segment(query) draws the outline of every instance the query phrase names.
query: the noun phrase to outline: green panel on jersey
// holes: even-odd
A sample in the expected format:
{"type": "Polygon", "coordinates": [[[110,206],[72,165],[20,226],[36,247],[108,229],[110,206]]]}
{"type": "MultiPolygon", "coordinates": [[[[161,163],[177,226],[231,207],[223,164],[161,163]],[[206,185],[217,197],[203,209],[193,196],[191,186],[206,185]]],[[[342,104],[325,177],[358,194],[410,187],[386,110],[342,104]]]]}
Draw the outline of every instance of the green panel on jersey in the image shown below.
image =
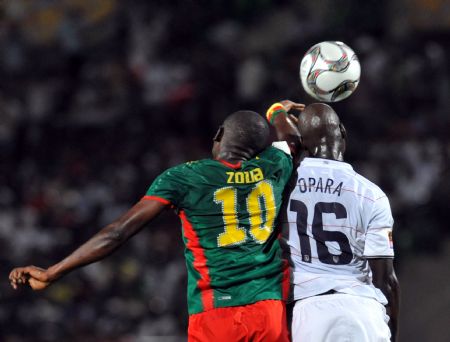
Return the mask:
{"type": "Polygon", "coordinates": [[[292,172],[292,159],[277,148],[271,147],[264,151],[256,158],[243,162],[239,168],[228,166],[221,162],[209,159],[186,163],[172,168],[163,173],[156,179],[148,190],[147,195],[159,197],[169,201],[178,208],[183,225],[183,237],[188,274],[188,306],[190,315],[214,308],[250,304],[260,300],[273,299],[282,299],[283,264],[280,246],[274,231],[274,221],[281,205],[283,190],[292,172]]]}

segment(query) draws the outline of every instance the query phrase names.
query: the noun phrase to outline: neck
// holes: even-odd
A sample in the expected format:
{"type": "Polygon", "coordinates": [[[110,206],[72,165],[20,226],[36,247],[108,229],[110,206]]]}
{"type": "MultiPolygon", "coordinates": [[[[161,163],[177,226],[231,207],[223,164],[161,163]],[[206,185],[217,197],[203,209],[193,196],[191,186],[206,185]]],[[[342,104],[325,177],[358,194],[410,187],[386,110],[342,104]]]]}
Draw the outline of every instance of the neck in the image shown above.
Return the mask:
{"type": "Polygon", "coordinates": [[[245,152],[241,151],[231,151],[227,150],[225,151],[220,151],[217,157],[215,158],[218,160],[224,160],[233,163],[241,161],[243,161],[251,159],[251,157],[250,153],[245,152]]]}
{"type": "Polygon", "coordinates": [[[339,161],[344,161],[343,155],[342,151],[337,151],[335,150],[331,151],[327,150],[323,151],[324,150],[318,150],[316,154],[312,157],[319,158],[334,160],[339,161]]]}
{"type": "Polygon", "coordinates": [[[339,161],[344,161],[344,149],[342,148],[342,144],[338,143],[326,144],[325,142],[324,144],[320,144],[316,146],[309,150],[309,154],[311,157],[327,159],[339,161]]]}

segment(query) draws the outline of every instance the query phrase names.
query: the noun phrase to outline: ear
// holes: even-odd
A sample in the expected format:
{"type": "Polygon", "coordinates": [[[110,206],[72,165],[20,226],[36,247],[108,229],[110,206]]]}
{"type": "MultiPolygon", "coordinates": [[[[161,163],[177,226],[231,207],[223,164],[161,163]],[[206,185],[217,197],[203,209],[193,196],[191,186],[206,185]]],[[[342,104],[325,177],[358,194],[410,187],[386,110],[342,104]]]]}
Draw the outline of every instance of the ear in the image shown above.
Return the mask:
{"type": "Polygon", "coordinates": [[[341,134],[341,136],[345,141],[347,138],[347,133],[345,127],[341,122],[339,125],[339,126],[341,134]]]}
{"type": "Polygon", "coordinates": [[[345,127],[341,122],[339,125],[342,138],[342,153],[345,153],[346,149],[347,133],[345,127]]]}
{"type": "Polygon", "coordinates": [[[318,155],[319,149],[316,145],[313,150],[309,150],[308,148],[309,155],[313,157],[316,157],[317,153],[318,155]]]}
{"type": "Polygon", "coordinates": [[[311,147],[311,142],[306,142],[302,135],[299,139],[301,144],[302,145],[300,145],[303,157],[315,157],[315,156],[318,152],[318,147],[311,147]]]}
{"type": "Polygon", "coordinates": [[[218,142],[220,142],[223,136],[224,132],[224,127],[222,126],[221,125],[213,138],[213,141],[218,142]]]}
{"type": "Polygon", "coordinates": [[[289,146],[291,153],[292,156],[299,155],[303,151],[306,149],[303,142],[303,137],[300,135],[294,137],[298,138],[296,139],[287,139],[287,142],[289,146]]]}
{"type": "Polygon", "coordinates": [[[299,138],[300,149],[303,150],[307,150],[306,146],[305,145],[304,140],[302,135],[300,135],[299,138]]]}

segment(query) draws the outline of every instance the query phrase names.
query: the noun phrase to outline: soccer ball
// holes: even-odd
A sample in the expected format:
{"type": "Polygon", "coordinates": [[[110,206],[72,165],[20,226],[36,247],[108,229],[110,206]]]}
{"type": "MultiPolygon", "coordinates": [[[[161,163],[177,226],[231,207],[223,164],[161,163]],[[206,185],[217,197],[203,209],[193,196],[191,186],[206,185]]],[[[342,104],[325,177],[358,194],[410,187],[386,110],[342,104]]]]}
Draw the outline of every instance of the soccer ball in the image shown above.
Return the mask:
{"type": "Polygon", "coordinates": [[[353,50],[344,43],[336,41],[325,41],[315,45],[308,50],[302,60],[300,66],[300,77],[304,90],[313,97],[321,101],[328,102],[336,102],[344,99],[351,95],[358,85],[360,77],[361,68],[357,57],[353,50]]]}

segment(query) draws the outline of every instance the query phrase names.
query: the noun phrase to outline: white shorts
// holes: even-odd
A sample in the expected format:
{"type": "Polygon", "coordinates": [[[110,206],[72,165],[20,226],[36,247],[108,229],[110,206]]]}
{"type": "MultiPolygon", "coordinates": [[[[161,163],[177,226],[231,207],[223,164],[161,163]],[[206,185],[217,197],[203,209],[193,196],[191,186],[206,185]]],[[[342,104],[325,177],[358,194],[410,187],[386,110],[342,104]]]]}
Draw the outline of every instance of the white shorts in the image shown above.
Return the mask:
{"type": "Polygon", "coordinates": [[[296,302],[293,310],[292,331],[293,342],[383,342],[390,341],[390,330],[387,323],[389,318],[386,314],[385,307],[374,299],[347,294],[335,293],[337,294],[323,295],[311,297],[296,302]]]}

